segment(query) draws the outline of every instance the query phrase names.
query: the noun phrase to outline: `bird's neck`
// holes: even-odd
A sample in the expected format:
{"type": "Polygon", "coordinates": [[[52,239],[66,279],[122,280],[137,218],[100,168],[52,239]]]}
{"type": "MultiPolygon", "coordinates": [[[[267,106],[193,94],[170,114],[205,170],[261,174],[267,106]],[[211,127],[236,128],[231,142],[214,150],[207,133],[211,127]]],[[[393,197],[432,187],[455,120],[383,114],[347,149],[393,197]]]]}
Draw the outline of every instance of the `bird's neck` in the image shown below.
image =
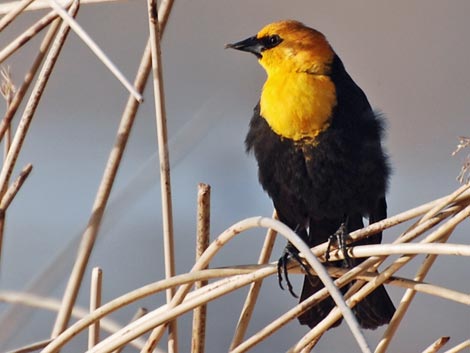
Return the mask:
{"type": "Polygon", "coordinates": [[[283,137],[297,141],[306,138],[314,138],[328,127],[336,101],[336,92],[334,84],[328,76],[294,72],[290,73],[276,72],[270,72],[263,88],[260,102],[261,114],[274,132],[283,137]]]}

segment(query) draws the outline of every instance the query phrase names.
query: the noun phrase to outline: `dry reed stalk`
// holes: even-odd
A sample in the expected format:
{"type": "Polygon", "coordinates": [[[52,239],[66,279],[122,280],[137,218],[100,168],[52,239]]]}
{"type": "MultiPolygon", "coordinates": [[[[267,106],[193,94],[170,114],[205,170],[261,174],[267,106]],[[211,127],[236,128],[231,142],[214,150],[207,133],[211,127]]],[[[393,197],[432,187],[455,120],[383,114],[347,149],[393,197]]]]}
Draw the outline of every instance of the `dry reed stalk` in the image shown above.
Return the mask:
{"type": "Polygon", "coordinates": [[[312,350],[316,345],[319,341],[321,337],[317,338],[319,339],[313,340],[300,352],[303,353],[310,353],[312,350]]]}
{"type": "MultiPolygon", "coordinates": [[[[459,175],[457,176],[457,180],[461,183],[465,183],[469,185],[470,185],[470,153],[468,153],[463,162],[461,168],[459,175]]],[[[455,151],[453,151],[452,156],[454,156],[462,150],[466,148],[470,148],[470,137],[466,136],[460,136],[459,139],[459,143],[455,151]]]]}
{"type": "MultiPolygon", "coordinates": [[[[407,243],[403,244],[387,244],[365,245],[357,246],[349,248],[347,251],[350,256],[356,258],[362,258],[374,256],[387,256],[395,254],[418,254],[443,255],[470,256],[470,245],[458,244],[428,244],[407,243]]],[[[331,257],[332,261],[340,260],[344,259],[344,255],[340,254],[336,252],[334,257],[331,257]]]]}
{"type": "MultiPolygon", "coordinates": [[[[130,322],[133,322],[142,317],[148,313],[148,311],[146,308],[140,307],[142,308],[139,308],[131,319],[130,322]]],[[[121,353],[125,346],[126,345],[123,345],[115,350],[113,353],[121,353]]],[[[143,345],[142,346],[143,348],[143,345]]]]}
{"type": "Polygon", "coordinates": [[[51,6],[63,20],[66,23],[71,27],[74,31],[99,59],[113,74],[135,98],[140,104],[143,100],[142,96],[126,78],[113,62],[109,58],[104,52],[96,43],[76,21],[73,17],[69,15],[61,5],[55,0],[47,0],[51,6]]]}
{"type": "MultiPolygon", "coordinates": [[[[56,312],[60,309],[61,304],[59,300],[47,297],[38,296],[36,295],[23,292],[7,291],[0,291],[0,302],[13,303],[56,312]]],[[[100,318],[101,328],[108,333],[113,333],[118,331],[122,326],[108,318],[100,318]]],[[[89,310],[79,306],[75,306],[72,312],[72,316],[77,319],[82,319],[90,314],[89,310]]],[[[145,342],[141,338],[130,343],[136,348],[141,349],[145,342]]],[[[48,340],[53,341],[53,338],[48,340]]]]}
{"type": "Polygon", "coordinates": [[[12,119],[23,99],[27,91],[49,48],[56,34],[62,20],[58,20],[54,21],[50,27],[41,43],[38,53],[31,67],[25,77],[20,87],[14,96],[0,124],[0,142],[9,126],[12,119]]]}
{"type": "MultiPolygon", "coordinates": [[[[435,296],[458,303],[465,305],[470,306],[470,295],[466,293],[459,292],[451,289],[435,285],[426,282],[414,281],[414,280],[397,277],[392,277],[387,283],[400,287],[413,290],[418,292],[435,296]]],[[[361,278],[365,278],[367,276],[361,276],[361,278]]]]}
{"type": "MultiPolygon", "coordinates": [[[[250,288],[245,301],[244,305],[240,314],[236,329],[229,349],[232,350],[241,343],[245,335],[254,310],[261,287],[263,281],[261,280],[251,284],[250,288]]],[[[277,234],[273,229],[268,229],[262,249],[258,260],[258,264],[267,264],[271,255],[277,234]]],[[[272,215],[273,219],[278,219],[276,211],[274,211],[272,215]]]]}
{"type": "MultiPolygon", "coordinates": [[[[9,66],[5,67],[2,67],[0,71],[0,75],[2,79],[0,86],[0,92],[5,100],[7,111],[11,104],[16,89],[12,79],[9,66]]],[[[4,209],[0,208],[0,265],[3,245],[3,239],[5,227],[6,217],[6,208],[4,209]]],[[[11,145],[11,128],[9,125],[7,128],[7,138],[5,139],[3,160],[7,158],[8,151],[11,145]]],[[[3,198],[6,191],[6,185],[10,182],[7,180],[6,184],[4,189],[0,190],[0,199],[3,198]]]]}
{"type": "MultiPolygon", "coordinates": [[[[209,245],[210,239],[210,185],[200,183],[198,186],[197,209],[197,233],[196,256],[196,260],[197,262],[209,245]]],[[[193,314],[191,349],[191,353],[204,353],[205,349],[206,323],[207,307],[206,305],[202,305],[194,309],[193,314]]],[[[208,281],[196,281],[194,287],[196,290],[208,284],[208,281]]]]}
{"type": "Polygon", "coordinates": [[[16,2],[11,5],[13,5],[10,11],[5,14],[0,20],[0,32],[12,22],[23,10],[31,4],[34,0],[23,0],[21,1],[16,1],[16,2]]]}
{"type": "MultiPolygon", "coordinates": [[[[0,176],[0,190],[6,187],[6,185],[12,172],[21,149],[29,127],[41,97],[61,50],[69,31],[69,27],[65,25],[62,25],[56,37],[49,53],[42,68],[38,79],[34,87],[14,137],[8,154],[1,171],[0,176]]],[[[78,2],[74,2],[70,10],[73,15],[75,15],[78,9],[78,2]]]]}
{"type": "MultiPolygon", "coordinates": [[[[16,92],[16,88],[14,84],[11,76],[10,67],[6,66],[1,68],[0,73],[1,78],[2,76],[2,81],[0,86],[0,90],[1,94],[5,100],[7,112],[9,110],[16,92]]],[[[6,137],[4,145],[4,149],[3,160],[7,158],[8,151],[11,145],[11,126],[8,124],[6,132],[6,137]]],[[[3,196],[5,190],[1,190],[1,196],[3,196]]]]}
{"type": "MultiPolygon", "coordinates": [[[[470,294],[460,292],[447,288],[431,284],[427,282],[419,281],[395,276],[391,276],[386,282],[388,284],[407,289],[412,289],[418,292],[435,296],[462,304],[466,305],[470,305],[470,294]]],[[[328,272],[332,278],[338,278],[347,273],[348,269],[335,267],[327,267],[328,272]]],[[[359,274],[355,276],[356,279],[366,281],[371,281],[375,280],[376,272],[364,272],[366,273],[359,274]]],[[[296,274],[305,274],[299,267],[295,267],[290,269],[289,273],[296,274]]],[[[242,274],[242,268],[247,270],[243,273],[248,273],[252,271],[247,269],[245,265],[240,267],[231,267],[234,268],[240,268],[240,274],[242,274]]],[[[271,264],[271,266],[275,266],[277,264],[271,264]]]]}
{"type": "Polygon", "coordinates": [[[3,63],[7,59],[36,35],[39,33],[55,19],[58,17],[55,11],[51,11],[34,24],[21,34],[9,44],[0,51],[0,63],[3,63]]]}
{"type": "Polygon", "coordinates": [[[422,217],[419,221],[419,223],[421,223],[429,219],[448,206],[454,201],[461,195],[470,189],[470,184],[468,185],[463,185],[460,187],[455,191],[443,199],[442,201],[437,204],[422,217]]]}
{"type": "Polygon", "coordinates": [[[2,213],[5,212],[13,200],[19,190],[23,184],[26,180],[33,168],[32,164],[27,164],[22,170],[16,180],[12,183],[3,196],[0,205],[0,209],[2,213]]]}
{"type": "MultiPolygon", "coordinates": [[[[92,271],[91,279],[90,302],[90,312],[94,311],[101,306],[102,284],[102,271],[100,267],[95,267],[92,271]]],[[[100,324],[99,320],[89,326],[88,349],[90,349],[94,346],[99,342],[100,332],[100,324]]]]}
{"type": "Polygon", "coordinates": [[[469,339],[446,351],[443,353],[457,353],[462,351],[468,348],[470,348],[470,339],[469,339]]]}
{"type": "MultiPolygon", "coordinates": [[[[171,187],[170,164],[169,158],[168,143],[167,124],[161,55],[158,10],[156,0],[148,0],[148,17],[152,63],[152,72],[154,93],[159,161],[163,233],[165,272],[165,277],[169,278],[175,275],[174,242],[173,221],[171,187]]],[[[178,347],[177,320],[168,323],[168,353],[178,353],[178,347]]],[[[157,344],[156,334],[152,332],[145,346],[141,353],[147,352],[151,353],[157,344]]],[[[170,303],[174,295],[175,289],[170,287],[166,292],[166,297],[167,303],[170,303]]]]}
{"type": "MultiPolygon", "coordinates": [[[[22,11],[33,11],[45,9],[50,7],[49,3],[45,0],[28,0],[28,1],[35,1],[22,11]]],[[[0,5],[0,14],[6,14],[16,9],[18,5],[18,1],[11,1],[1,4],[0,5]]],[[[113,2],[125,2],[130,0],[80,0],[81,5],[106,3],[113,2]]],[[[69,1],[67,0],[62,0],[61,2],[69,1]]]]}
{"type": "MultiPolygon", "coordinates": [[[[445,219],[461,211],[463,207],[469,205],[466,201],[461,204],[463,205],[458,204],[450,207],[446,210],[439,213],[425,221],[421,222],[417,222],[400,235],[392,244],[399,247],[392,246],[391,249],[396,249],[395,250],[401,246],[409,246],[407,245],[397,245],[399,244],[403,244],[413,240],[445,219]]],[[[383,222],[378,222],[360,230],[360,231],[353,232],[351,237],[355,240],[361,239],[370,235],[369,228],[376,228],[376,225],[379,225],[383,222]]],[[[327,244],[321,244],[311,249],[313,253],[322,259],[324,259],[324,254],[322,250],[327,244]]],[[[344,255],[337,249],[335,249],[330,252],[331,259],[344,259],[344,255]]],[[[350,248],[348,253],[354,252],[354,248],[350,248]]],[[[361,248],[360,252],[361,252],[367,249],[361,248]]],[[[383,244],[383,246],[387,246],[391,244],[383,244]]],[[[380,248],[381,245],[376,245],[380,248]]],[[[387,228],[383,227],[382,230],[387,228]]],[[[411,245],[412,248],[414,245],[411,245]]]]}
{"type": "Polygon", "coordinates": [[[446,336],[445,337],[441,337],[425,349],[422,353],[436,353],[449,341],[450,337],[446,336]]]}
{"type": "MultiPolygon", "coordinates": [[[[82,239],[79,252],[70,276],[64,295],[62,307],[57,317],[52,336],[54,337],[64,331],[69,320],[71,311],[74,305],[87,263],[95,242],[107,203],[129,136],[139,105],[133,96],[129,96],[118,130],[115,143],[108,159],[106,167],[99,187],[96,196],[92,213],[82,239]]],[[[143,92],[151,69],[151,60],[150,45],[148,42],[142,58],[134,85],[139,92],[143,92]]],[[[161,4],[162,16],[160,16],[160,26],[162,35],[167,22],[172,2],[168,1],[161,4]]]]}
{"type": "Polygon", "coordinates": [[[7,352],[8,353],[27,353],[36,351],[42,349],[50,343],[51,339],[50,338],[48,339],[36,342],[14,350],[7,352]]]}

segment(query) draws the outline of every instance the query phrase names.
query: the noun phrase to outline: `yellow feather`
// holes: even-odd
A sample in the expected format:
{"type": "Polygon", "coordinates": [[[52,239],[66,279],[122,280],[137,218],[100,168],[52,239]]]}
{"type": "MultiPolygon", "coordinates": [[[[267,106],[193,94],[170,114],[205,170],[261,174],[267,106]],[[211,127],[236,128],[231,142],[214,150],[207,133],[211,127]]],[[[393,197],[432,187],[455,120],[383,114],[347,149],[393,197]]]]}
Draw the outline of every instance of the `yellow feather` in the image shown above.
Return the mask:
{"type": "Polygon", "coordinates": [[[305,138],[314,138],[321,132],[327,128],[333,109],[336,104],[335,86],[329,77],[302,73],[297,73],[283,74],[271,74],[264,85],[260,100],[261,114],[273,130],[273,131],[282,136],[296,141],[305,138]]]}
{"type": "Polygon", "coordinates": [[[274,132],[282,136],[296,141],[306,138],[314,138],[328,127],[333,110],[336,104],[336,93],[335,86],[328,75],[334,55],[333,51],[322,34],[295,21],[281,21],[267,26],[258,33],[259,38],[273,34],[279,34],[283,41],[274,48],[264,51],[259,61],[266,71],[268,76],[263,88],[260,101],[261,115],[268,123],[274,132]]]}

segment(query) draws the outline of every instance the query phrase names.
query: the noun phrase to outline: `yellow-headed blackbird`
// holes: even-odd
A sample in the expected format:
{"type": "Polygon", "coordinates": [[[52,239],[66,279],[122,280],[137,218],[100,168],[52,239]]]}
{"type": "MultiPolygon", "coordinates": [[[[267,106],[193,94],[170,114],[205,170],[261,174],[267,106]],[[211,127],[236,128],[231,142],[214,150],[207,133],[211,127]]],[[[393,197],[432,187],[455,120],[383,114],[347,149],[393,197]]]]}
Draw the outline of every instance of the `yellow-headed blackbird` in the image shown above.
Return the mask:
{"type": "MultiPolygon", "coordinates": [[[[342,229],[346,234],[363,227],[363,217],[368,217],[370,223],[386,218],[386,206],[385,195],[389,170],[388,162],[381,145],[382,120],[372,109],[365,94],[351,78],[323,34],[296,21],[289,20],[269,24],[256,35],[247,39],[227,46],[231,48],[253,53],[267,74],[259,102],[255,107],[246,141],[247,151],[253,151],[259,166],[259,181],[272,199],[280,220],[297,232],[310,247],[329,240],[342,229]]],[[[389,322],[395,309],[384,287],[380,286],[353,309],[361,326],[372,329],[389,322]]],[[[313,327],[323,319],[334,306],[333,300],[328,298],[299,316],[300,323],[313,327]]],[[[300,300],[304,300],[324,286],[317,277],[306,276],[300,300]]],[[[381,232],[354,244],[368,244],[381,242],[381,232]]],[[[360,260],[351,259],[349,265],[359,264],[360,260]]],[[[288,261],[284,256],[279,262],[288,261]]]]}

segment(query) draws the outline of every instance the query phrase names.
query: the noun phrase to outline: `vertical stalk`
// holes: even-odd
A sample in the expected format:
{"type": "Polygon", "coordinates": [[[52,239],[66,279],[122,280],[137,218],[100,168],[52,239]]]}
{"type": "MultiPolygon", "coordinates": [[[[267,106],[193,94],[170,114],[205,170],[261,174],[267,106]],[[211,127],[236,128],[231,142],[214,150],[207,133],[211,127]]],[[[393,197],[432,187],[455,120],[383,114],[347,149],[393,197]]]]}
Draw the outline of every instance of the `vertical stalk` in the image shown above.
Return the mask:
{"type": "MultiPolygon", "coordinates": [[[[102,286],[102,272],[101,268],[95,267],[92,272],[91,282],[90,299],[90,312],[92,312],[101,306],[102,286]]],[[[92,348],[99,342],[100,324],[99,320],[89,326],[88,349],[92,348]]]]}
{"type": "MultiPolygon", "coordinates": [[[[174,248],[173,223],[169,153],[168,148],[168,141],[164,90],[159,29],[157,4],[155,0],[148,0],[149,27],[152,58],[152,71],[154,91],[157,132],[158,147],[160,166],[160,176],[161,194],[164,244],[165,270],[165,275],[167,279],[175,275],[174,248]]],[[[174,353],[178,352],[177,332],[177,320],[169,322],[168,353],[174,353]]],[[[166,292],[167,302],[170,303],[174,293],[174,288],[169,288],[166,292]]]]}
{"type": "MultiPolygon", "coordinates": [[[[198,186],[198,198],[197,203],[198,207],[197,220],[197,235],[196,258],[196,263],[209,245],[210,233],[210,185],[200,183],[198,186]]],[[[204,353],[205,349],[206,321],[207,305],[204,304],[194,309],[193,314],[192,352],[193,353],[204,353]]],[[[208,281],[199,281],[195,283],[195,290],[207,285],[208,281]]],[[[209,266],[205,266],[203,269],[207,268],[209,266]]]]}

